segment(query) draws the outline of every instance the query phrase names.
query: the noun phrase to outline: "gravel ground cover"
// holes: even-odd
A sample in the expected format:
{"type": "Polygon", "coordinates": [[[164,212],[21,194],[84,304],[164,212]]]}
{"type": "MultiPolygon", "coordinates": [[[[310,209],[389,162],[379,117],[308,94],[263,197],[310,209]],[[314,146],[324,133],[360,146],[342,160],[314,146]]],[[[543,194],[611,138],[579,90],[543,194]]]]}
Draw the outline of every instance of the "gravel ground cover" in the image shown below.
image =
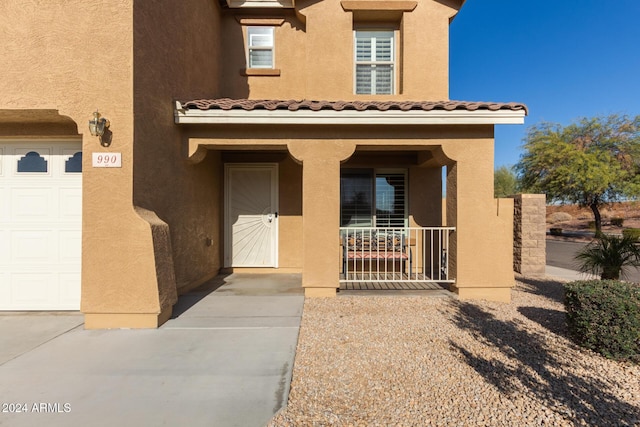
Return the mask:
{"type": "Polygon", "coordinates": [[[306,299],[288,405],[270,421],[269,426],[424,426],[640,426],[640,366],[612,361],[574,345],[567,337],[561,283],[520,278],[514,291],[512,304],[460,301],[455,298],[435,298],[420,296],[341,296],[335,299],[306,299]]]}

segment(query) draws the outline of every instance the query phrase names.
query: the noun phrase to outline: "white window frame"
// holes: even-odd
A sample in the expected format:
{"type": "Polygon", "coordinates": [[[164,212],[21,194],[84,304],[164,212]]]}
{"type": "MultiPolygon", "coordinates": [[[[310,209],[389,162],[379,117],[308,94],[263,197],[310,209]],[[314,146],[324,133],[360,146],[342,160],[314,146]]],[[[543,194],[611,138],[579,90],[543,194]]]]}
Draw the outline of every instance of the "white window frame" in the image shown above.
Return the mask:
{"type": "Polygon", "coordinates": [[[247,54],[246,60],[248,69],[275,69],[275,27],[271,26],[246,26],[247,54]],[[271,53],[270,58],[270,66],[252,66],[252,51],[267,51],[271,53]],[[259,37],[270,37],[269,44],[255,44],[253,40],[259,37]],[[271,34],[264,34],[265,30],[271,34]]]}
{"type": "Polygon", "coordinates": [[[396,44],[397,35],[395,30],[379,30],[361,29],[353,31],[354,54],[354,93],[361,95],[393,95],[397,93],[396,86],[396,71],[397,67],[396,44]],[[377,93],[375,74],[375,67],[379,65],[391,66],[391,85],[389,93],[377,93]],[[371,84],[369,92],[362,92],[358,93],[358,86],[357,69],[359,65],[368,65],[373,67],[371,84]],[[385,39],[391,37],[391,60],[388,61],[376,59],[376,45],[378,37],[383,35],[385,39]],[[371,59],[367,61],[362,60],[358,60],[358,39],[365,35],[369,35],[371,39],[371,59]]]}

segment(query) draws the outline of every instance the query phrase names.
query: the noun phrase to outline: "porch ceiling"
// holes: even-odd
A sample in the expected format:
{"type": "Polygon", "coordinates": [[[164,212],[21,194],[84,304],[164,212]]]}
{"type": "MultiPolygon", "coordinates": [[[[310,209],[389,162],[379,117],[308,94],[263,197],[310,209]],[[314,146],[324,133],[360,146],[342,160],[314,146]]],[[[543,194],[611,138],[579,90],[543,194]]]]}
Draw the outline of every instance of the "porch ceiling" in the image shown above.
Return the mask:
{"type": "Polygon", "coordinates": [[[522,124],[527,113],[527,108],[524,104],[454,101],[356,101],[262,100],[232,99],[204,99],[180,102],[176,100],[174,116],[176,124],[348,124],[382,124],[405,125],[428,124],[522,124]]]}

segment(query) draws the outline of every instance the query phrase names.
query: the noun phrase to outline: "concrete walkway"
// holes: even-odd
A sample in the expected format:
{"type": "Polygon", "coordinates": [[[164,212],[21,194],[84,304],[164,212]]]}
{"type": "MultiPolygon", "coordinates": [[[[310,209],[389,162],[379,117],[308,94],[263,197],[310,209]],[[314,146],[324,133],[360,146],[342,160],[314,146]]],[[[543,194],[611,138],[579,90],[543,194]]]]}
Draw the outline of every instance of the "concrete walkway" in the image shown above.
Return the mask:
{"type": "Polygon", "coordinates": [[[562,281],[572,281],[581,280],[598,279],[598,277],[593,275],[582,273],[572,270],[553,266],[547,265],[545,272],[546,276],[551,278],[555,278],[562,281]]]}
{"type": "Polygon", "coordinates": [[[0,313],[0,426],[7,426],[238,426],[263,426],[287,401],[304,298],[299,275],[236,275],[213,280],[181,298],[174,310],[174,318],[157,330],[83,330],[81,314],[0,313]]]}

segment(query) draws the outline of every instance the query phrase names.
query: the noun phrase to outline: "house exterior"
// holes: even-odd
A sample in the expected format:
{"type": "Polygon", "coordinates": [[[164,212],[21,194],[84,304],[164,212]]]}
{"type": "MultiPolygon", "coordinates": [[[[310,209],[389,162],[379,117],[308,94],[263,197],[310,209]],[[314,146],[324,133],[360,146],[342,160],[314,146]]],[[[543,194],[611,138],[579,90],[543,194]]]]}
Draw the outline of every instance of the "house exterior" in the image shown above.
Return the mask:
{"type": "Polygon", "coordinates": [[[448,31],[464,0],[156,0],[82,1],[48,2],[21,0],[0,5],[3,59],[0,63],[0,290],[0,310],[81,309],[87,328],[156,327],[168,319],[177,297],[223,271],[300,272],[307,297],[334,297],[348,266],[349,242],[365,235],[348,227],[367,229],[370,241],[400,236],[403,242],[357,256],[353,265],[372,264],[371,257],[389,257],[385,264],[435,280],[434,269],[426,266],[435,259],[446,264],[446,281],[461,298],[508,301],[513,283],[513,200],[493,198],[494,124],[523,123],[527,108],[523,104],[453,101],[448,98],[448,31]],[[110,122],[102,137],[92,136],[87,125],[96,110],[110,122]],[[439,233],[426,248],[426,229],[439,233]]]}

